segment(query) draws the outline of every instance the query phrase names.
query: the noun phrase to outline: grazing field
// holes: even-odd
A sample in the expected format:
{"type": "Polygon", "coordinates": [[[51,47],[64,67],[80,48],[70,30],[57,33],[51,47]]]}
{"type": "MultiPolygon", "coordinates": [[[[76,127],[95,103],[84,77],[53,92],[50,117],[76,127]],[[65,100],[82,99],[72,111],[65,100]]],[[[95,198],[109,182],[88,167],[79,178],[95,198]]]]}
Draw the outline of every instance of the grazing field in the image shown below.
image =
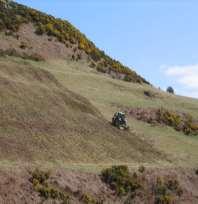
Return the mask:
{"type": "MultiPolygon", "coordinates": [[[[149,108],[165,108],[169,110],[179,111],[191,114],[194,118],[198,118],[198,112],[196,111],[198,107],[198,101],[195,99],[168,94],[153,87],[152,86],[129,83],[118,80],[112,79],[106,75],[97,73],[95,70],[87,67],[86,62],[82,63],[72,63],[68,61],[53,61],[46,63],[39,63],[31,62],[33,65],[41,67],[51,72],[62,85],[78,94],[82,95],[88,99],[94,106],[98,108],[107,121],[111,121],[111,117],[115,111],[122,111],[132,107],[149,108]],[[152,92],[152,97],[148,97],[143,93],[146,91],[152,92]]],[[[155,126],[129,118],[130,131],[138,136],[135,137],[141,137],[153,144],[155,148],[161,152],[166,154],[170,160],[170,162],[164,161],[166,162],[161,161],[161,165],[165,165],[188,166],[186,167],[198,165],[198,136],[187,136],[180,132],[175,131],[173,128],[164,126],[155,126]]]]}
{"type": "MultiPolygon", "coordinates": [[[[161,162],[169,163],[167,155],[154,148],[151,142],[143,139],[144,137],[135,132],[120,131],[116,128],[112,127],[106,114],[111,115],[111,110],[106,102],[106,108],[102,112],[102,107],[105,103],[97,106],[97,103],[100,104],[100,100],[92,101],[83,90],[76,89],[70,81],[76,80],[71,78],[75,72],[75,68],[71,76],[72,70],[65,70],[65,76],[58,68],[58,64],[56,69],[53,63],[37,63],[19,58],[12,58],[9,57],[0,59],[0,75],[1,79],[0,94],[0,109],[1,113],[0,128],[1,135],[0,140],[1,164],[18,163],[38,163],[49,165],[48,163],[64,166],[79,164],[83,166],[106,165],[110,165],[114,163],[128,163],[131,165],[137,165],[140,163],[157,164],[161,162]],[[54,71],[50,70],[51,66],[55,68],[58,75],[60,74],[63,78],[59,78],[54,71]],[[64,81],[68,82],[68,89],[64,81]]],[[[84,84],[76,81],[76,86],[87,88],[84,84]]],[[[82,77],[87,74],[88,77],[90,73],[81,71],[82,77]]],[[[92,76],[100,76],[93,73],[92,76]]],[[[64,65],[60,63],[60,68],[64,65]]]]}

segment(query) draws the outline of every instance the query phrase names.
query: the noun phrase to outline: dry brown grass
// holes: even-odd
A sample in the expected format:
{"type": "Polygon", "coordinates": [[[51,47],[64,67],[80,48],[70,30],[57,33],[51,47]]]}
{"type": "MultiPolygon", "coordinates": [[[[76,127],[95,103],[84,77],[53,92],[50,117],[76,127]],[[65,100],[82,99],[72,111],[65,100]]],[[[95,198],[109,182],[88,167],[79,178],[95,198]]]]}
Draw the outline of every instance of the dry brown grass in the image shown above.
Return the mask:
{"type": "MultiPolygon", "coordinates": [[[[59,81],[64,86],[78,94],[85,96],[88,99],[97,107],[105,118],[110,122],[114,112],[119,110],[121,111],[133,108],[163,108],[177,112],[181,112],[192,115],[195,120],[198,116],[197,107],[198,109],[198,103],[196,99],[174,95],[168,94],[155,88],[150,86],[134,84],[112,79],[104,74],[98,74],[94,69],[88,68],[86,63],[58,61],[57,60],[46,63],[33,63],[35,67],[37,65],[53,73],[59,81]],[[154,97],[150,98],[144,94],[145,90],[151,92],[154,97]]],[[[171,128],[160,126],[155,126],[129,118],[129,122],[130,130],[139,136],[140,138],[142,135],[145,141],[152,141],[154,148],[156,148],[161,152],[168,154],[171,161],[171,165],[178,166],[198,166],[198,137],[188,136],[190,137],[185,136],[182,132],[177,132],[171,128]]],[[[166,166],[168,162],[159,162],[158,166],[166,166]]],[[[132,166],[137,165],[129,160],[126,165],[132,166]]],[[[151,166],[150,162],[145,166],[151,166]]],[[[112,164],[111,159],[108,164],[112,164]]],[[[154,162],[151,164],[157,166],[154,162]]],[[[119,164],[120,160],[116,162],[119,164]]]]}
{"type": "Polygon", "coordinates": [[[142,140],[142,138],[132,133],[119,131],[111,125],[89,101],[83,97],[68,90],[50,73],[36,66],[32,66],[26,61],[18,61],[7,58],[0,58],[0,122],[0,156],[1,159],[13,161],[47,161],[63,163],[97,163],[130,162],[134,163],[145,162],[155,162],[159,160],[166,160],[163,154],[155,150],[149,143],[142,140]]]}
{"type": "Polygon", "coordinates": [[[2,149],[1,157],[3,166],[11,164],[21,161],[29,161],[45,165],[57,164],[68,168],[93,171],[116,164],[125,164],[132,168],[140,163],[146,166],[165,166],[169,165],[192,166],[196,166],[198,153],[197,149],[198,141],[196,138],[188,137],[169,128],[161,127],[155,127],[139,121],[129,119],[130,132],[121,132],[111,126],[109,122],[114,111],[121,110],[126,107],[164,107],[168,109],[179,110],[191,114],[196,118],[198,114],[194,111],[197,106],[197,101],[193,99],[169,95],[148,86],[143,86],[111,79],[107,76],[102,74],[98,74],[94,69],[88,68],[86,63],[58,61],[52,62],[36,62],[24,60],[17,58],[1,58],[0,62],[1,90],[0,94],[1,126],[0,128],[2,149]],[[144,95],[144,90],[148,90],[155,93],[155,97],[151,99],[144,95]]]}

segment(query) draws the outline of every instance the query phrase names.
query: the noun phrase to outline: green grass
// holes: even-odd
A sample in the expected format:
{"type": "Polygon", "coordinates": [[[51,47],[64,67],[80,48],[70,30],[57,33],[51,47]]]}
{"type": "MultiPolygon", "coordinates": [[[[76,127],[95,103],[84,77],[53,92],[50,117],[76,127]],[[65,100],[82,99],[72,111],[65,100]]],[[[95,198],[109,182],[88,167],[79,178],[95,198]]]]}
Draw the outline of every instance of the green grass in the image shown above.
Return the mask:
{"type": "MultiPolygon", "coordinates": [[[[1,76],[0,85],[0,109],[1,113],[0,130],[1,134],[0,139],[0,159],[6,161],[11,165],[15,162],[25,164],[29,162],[33,164],[41,163],[49,165],[52,163],[55,165],[68,167],[77,164],[80,166],[91,169],[90,167],[107,166],[112,164],[127,163],[137,165],[141,162],[151,164],[155,164],[162,160],[165,162],[166,158],[163,154],[161,154],[146,141],[142,141],[142,137],[132,133],[119,131],[110,125],[109,121],[105,119],[94,105],[90,103],[87,99],[81,96],[87,96],[83,92],[79,95],[68,90],[63,82],[68,79],[55,77],[53,72],[50,73],[46,68],[54,67],[53,63],[50,64],[42,62],[34,62],[17,58],[6,57],[8,58],[0,58],[0,78],[1,76]]],[[[75,71],[84,73],[77,68],[78,64],[73,64],[75,71]]],[[[86,71],[87,67],[84,65],[85,74],[89,75],[90,70],[86,71]]],[[[64,76],[57,68],[57,73],[64,77],[67,73],[67,69],[64,76]]],[[[91,73],[95,76],[97,74],[91,73]]]]}
{"type": "Polygon", "coordinates": [[[128,107],[164,107],[164,108],[183,111],[191,114],[196,117],[198,116],[198,113],[195,111],[198,105],[198,101],[195,99],[168,94],[150,86],[124,82],[119,80],[115,80],[104,76],[106,75],[99,74],[94,70],[87,67],[86,63],[82,64],[81,62],[72,63],[74,62],[57,61],[55,62],[51,62],[48,64],[42,63],[41,66],[55,74],[59,81],[64,85],[71,89],[77,93],[81,93],[89,99],[98,104],[107,106],[111,109],[113,105],[117,106],[128,107]],[[154,99],[149,99],[142,93],[146,90],[150,90],[158,95],[154,99]],[[79,87],[79,80],[82,85],[79,87]]]}
{"type": "Polygon", "coordinates": [[[197,158],[198,156],[198,150],[197,152],[198,144],[198,137],[196,136],[186,136],[185,134],[178,132],[172,128],[170,127],[166,127],[154,126],[135,120],[131,119],[130,118],[129,123],[134,130],[140,133],[145,135],[146,139],[147,139],[151,140],[154,145],[155,146],[162,151],[167,153],[168,154],[169,154],[172,159],[175,166],[197,166],[198,164],[197,158]]]}
{"type": "MultiPolygon", "coordinates": [[[[168,94],[152,87],[145,85],[141,85],[114,80],[104,75],[96,73],[95,71],[87,67],[86,64],[73,63],[62,61],[55,61],[57,62],[43,63],[38,65],[54,74],[59,81],[66,87],[73,91],[86,97],[98,108],[106,119],[110,121],[114,112],[118,110],[123,110],[127,107],[163,107],[169,110],[176,110],[191,114],[193,117],[198,118],[198,112],[194,110],[198,109],[198,100],[191,98],[184,97],[168,94]],[[145,90],[149,90],[155,93],[156,97],[151,99],[146,97],[143,93],[145,90]]],[[[172,128],[160,126],[153,126],[136,120],[130,119],[129,124],[133,132],[140,134],[147,140],[151,141],[157,149],[169,155],[172,161],[172,164],[176,166],[194,166],[198,165],[198,137],[194,136],[187,136],[182,133],[176,131],[172,128]]]]}
{"type": "Polygon", "coordinates": [[[12,85],[15,81],[15,91],[2,89],[5,92],[0,96],[4,103],[1,102],[1,107],[10,107],[14,105],[13,113],[8,112],[9,116],[16,115],[21,119],[30,121],[34,119],[34,116],[41,121],[41,125],[49,121],[52,126],[55,120],[57,125],[50,132],[27,129],[25,130],[14,126],[4,127],[0,124],[1,140],[12,143],[16,146],[6,154],[2,154],[2,162],[1,166],[10,166],[22,163],[29,165],[28,160],[31,161],[31,165],[42,165],[51,168],[58,166],[68,169],[97,172],[104,168],[114,165],[127,165],[131,168],[138,168],[139,164],[148,167],[156,167],[165,168],[183,166],[190,167],[198,165],[198,137],[187,136],[169,127],[152,126],[148,124],[129,118],[130,132],[126,132],[120,131],[112,127],[109,122],[114,112],[118,110],[122,110],[132,107],[163,107],[167,109],[183,111],[197,117],[198,113],[194,111],[198,105],[197,100],[168,94],[146,85],[140,85],[112,79],[105,75],[98,73],[87,66],[86,62],[53,61],[49,62],[37,62],[8,57],[0,59],[0,64],[6,66],[8,71],[0,69],[0,76],[7,76],[12,85]],[[86,108],[95,110],[93,118],[90,114],[85,114],[73,107],[63,104],[59,94],[54,90],[64,92],[73,99],[73,91],[78,95],[78,100],[82,101],[86,104],[86,108]],[[155,93],[155,98],[151,99],[143,95],[145,90],[149,90],[155,93]],[[36,80],[31,78],[34,72],[44,77],[43,80],[36,80]],[[95,107],[101,112],[102,116],[99,115],[95,107]],[[58,83],[58,90],[53,84],[58,83]],[[72,90],[71,94],[67,89],[72,90]],[[80,97],[80,95],[86,98],[86,99],[80,97]],[[63,129],[59,128],[63,125],[63,129]]]}

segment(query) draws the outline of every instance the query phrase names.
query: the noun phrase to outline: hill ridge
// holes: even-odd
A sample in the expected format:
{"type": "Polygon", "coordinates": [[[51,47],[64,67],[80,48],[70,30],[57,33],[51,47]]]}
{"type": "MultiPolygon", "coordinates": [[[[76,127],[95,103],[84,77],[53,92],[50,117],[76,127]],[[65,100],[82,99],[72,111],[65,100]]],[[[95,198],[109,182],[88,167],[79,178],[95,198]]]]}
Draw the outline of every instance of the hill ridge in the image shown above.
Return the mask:
{"type": "MultiPolygon", "coordinates": [[[[58,19],[52,16],[28,7],[17,3],[13,1],[1,1],[0,8],[0,31],[17,38],[19,37],[15,34],[23,24],[27,24],[32,23],[35,28],[35,33],[40,36],[45,35],[56,38],[60,42],[68,48],[72,48],[72,52],[71,57],[72,60],[81,60],[86,54],[91,67],[96,68],[100,72],[106,73],[116,78],[119,78],[128,81],[139,83],[143,83],[150,84],[146,80],[137,74],[136,72],[125,66],[118,61],[113,59],[104,53],[105,52],[97,48],[94,43],[90,40],[69,22],[65,20],[58,19]],[[10,6],[4,8],[5,2],[10,6]]],[[[26,45],[21,45],[21,48],[24,49],[26,45]]]]}

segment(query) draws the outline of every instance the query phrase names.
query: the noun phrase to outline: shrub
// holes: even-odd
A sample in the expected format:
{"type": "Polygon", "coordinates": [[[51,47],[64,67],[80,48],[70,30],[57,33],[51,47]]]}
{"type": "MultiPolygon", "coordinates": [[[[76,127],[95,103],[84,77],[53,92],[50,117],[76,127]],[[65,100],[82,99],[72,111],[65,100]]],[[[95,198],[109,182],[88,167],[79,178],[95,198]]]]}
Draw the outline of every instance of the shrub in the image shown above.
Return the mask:
{"type": "Polygon", "coordinates": [[[27,48],[27,44],[25,42],[21,42],[20,47],[22,49],[26,49],[27,48]]]}
{"type": "Polygon", "coordinates": [[[38,169],[36,169],[32,173],[31,172],[32,176],[30,179],[30,180],[33,185],[34,190],[40,194],[40,196],[46,199],[52,199],[61,200],[63,204],[69,204],[70,197],[66,194],[58,189],[57,190],[54,186],[50,186],[48,183],[48,180],[50,176],[50,175],[49,171],[42,171],[38,169]]]}
{"type": "Polygon", "coordinates": [[[155,204],[171,204],[176,198],[176,196],[181,196],[183,192],[180,186],[178,181],[176,179],[172,180],[165,181],[161,178],[158,177],[156,182],[155,189],[155,204]]]}
{"type": "Polygon", "coordinates": [[[133,80],[133,76],[131,75],[125,75],[124,77],[124,81],[131,82],[133,80]]]}
{"type": "Polygon", "coordinates": [[[77,56],[77,60],[81,60],[82,58],[82,57],[81,53],[78,53],[77,56]]]}
{"type": "Polygon", "coordinates": [[[120,196],[126,195],[127,193],[136,191],[139,187],[140,189],[140,185],[138,182],[137,177],[133,175],[133,177],[129,172],[129,170],[127,166],[111,166],[113,167],[103,170],[101,174],[102,180],[103,182],[107,183],[110,187],[112,189],[120,196]]]}
{"type": "Polygon", "coordinates": [[[174,111],[169,111],[162,108],[157,111],[157,119],[159,123],[162,123],[175,128],[175,130],[180,131],[187,135],[192,134],[197,135],[198,133],[198,125],[197,121],[193,120],[192,116],[188,114],[184,114],[178,113],[174,111]]]}
{"type": "Polygon", "coordinates": [[[178,181],[179,180],[173,179],[169,179],[166,183],[167,188],[178,196],[180,197],[183,193],[183,190],[182,190],[178,181]]]}
{"type": "Polygon", "coordinates": [[[71,57],[71,60],[74,61],[75,61],[75,57],[74,53],[71,57]]]}
{"type": "Polygon", "coordinates": [[[140,166],[138,170],[140,173],[144,173],[145,171],[145,167],[144,166],[140,166]]]}
{"type": "Polygon", "coordinates": [[[161,118],[164,123],[168,125],[172,126],[176,128],[180,125],[181,121],[181,118],[177,113],[169,111],[163,110],[162,110],[161,114],[161,118]]]}
{"type": "Polygon", "coordinates": [[[97,50],[95,49],[93,50],[89,53],[91,58],[93,59],[91,60],[95,60],[93,61],[98,62],[101,58],[100,52],[97,50]]]}
{"type": "Polygon", "coordinates": [[[157,178],[157,180],[155,188],[155,204],[170,204],[173,198],[172,197],[169,193],[168,191],[167,193],[168,190],[166,186],[162,180],[161,178],[157,178]]]}
{"type": "Polygon", "coordinates": [[[65,45],[68,49],[70,46],[68,42],[66,42],[65,45]]]}
{"type": "Polygon", "coordinates": [[[91,196],[87,194],[83,194],[81,199],[84,204],[97,204],[97,201],[91,196]]]}
{"type": "Polygon", "coordinates": [[[167,92],[171,94],[174,94],[174,90],[170,85],[167,89],[167,92]]]}
{"type": "Polygon", "coordinates": [[[34,183],[35,180],[38,181],[39,184],[43,184],[45,181],[49,179],[50,173],[49,171],[45,172],[47,171],[38,170],[40,169],[36,169],[32,172],[32,176],[31,181],[34,183]]]}
{"type": "Polygon", "coordinates": [[[106,66],[105,68],[103,65],[104,64],[98,64],[96,68],[98,72],[105,73],[107,72],[106,66]]]}
{"type": "Polygon", "coordinates": [[[58,190],[53,187],[48,186],[47,184],[43,185],[38,184],[40,185],[35,186],[35,189],[38,193],[39,191],[40,196],[46,199],[51,199],[60,200],[66,204],[66,203],[70,203],[69,202],[70,197],[64,193],[58,190]]]}
{"type": "Polygon", "coordinates": [[[154,98],[155,96],[156,95],[152,92],[148,90],[146,90],[145,92],[144,90],[144,95],[150,98],[154,98]]]}
{"type": "Polygon", "coordinates": [[[38,24],[38,25],[35,32],[37,35],[43,35],[46,31],[45,26],[41,24],[38,24]]]}
{"type": "Polygon", "coordinates": [[[93,62],[91,62],[89,66],[89,67],[93,68],[96,67],[95,63],[93,62]]]}

